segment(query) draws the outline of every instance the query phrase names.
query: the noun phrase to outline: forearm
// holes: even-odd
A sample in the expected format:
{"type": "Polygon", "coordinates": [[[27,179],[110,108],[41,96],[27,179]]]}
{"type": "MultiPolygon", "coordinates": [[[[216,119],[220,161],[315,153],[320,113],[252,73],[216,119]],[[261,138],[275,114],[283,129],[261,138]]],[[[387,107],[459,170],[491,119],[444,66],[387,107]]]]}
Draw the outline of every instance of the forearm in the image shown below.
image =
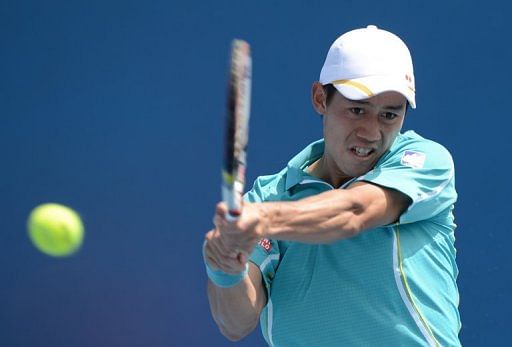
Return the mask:
{"type": "Polygon", "coordinates": [[[209,280],[208,283],[208,296],[212,315],[220,330],[224,336],[231,340],[238,340],[244,337],[254,330],[258,323],[260,313],[264,306],[266,301],[266,297],[258,268],[252,265],[249,267],[249,275],[244,278],[239,284],[232,287],[224,288],[218,287],[209,280]]]}
{"type": "Polygon", "coordinates": [[[295,241],[307,243],[329,243],[343,238],[352,237],[362,230],[363,226],[357,216],[362,213],[363,206],[359,204],[343,190],[335,190],[292,202],[271,202],[262,204],[263,214],[268,221],[265,236],[272,239],[295,241]]]}

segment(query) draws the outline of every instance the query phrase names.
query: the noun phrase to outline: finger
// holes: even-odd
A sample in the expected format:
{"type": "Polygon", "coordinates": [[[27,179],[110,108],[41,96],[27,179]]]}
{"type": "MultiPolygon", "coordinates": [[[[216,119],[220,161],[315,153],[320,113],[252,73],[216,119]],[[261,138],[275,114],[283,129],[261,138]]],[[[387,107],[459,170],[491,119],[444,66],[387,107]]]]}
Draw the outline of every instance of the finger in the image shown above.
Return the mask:
{"type": "Polygon", "coordinates": [[[226,221],[225,216],[227,214],[228,210],[227,206],[224,202],[220,202],[216,205],[215,212],[213,218],[213,224],[217,227],[221,226],[219,225],[224,225],[226,221]]]}
{"type": "Polygon", "coordinates": [[[236,253],[227,251],[222,244],[221,240],[217,238],[213,238],[212,240],[208,241],[208,249],[212,257],[214,257],[217,263],[223,267],[231,268],[233,263],[236,262],[236,253]],[[233,253],[234,255],[232,256],[228,253],[233,253]]]}
{"type": "Polygon", "coordinates": [[[216,214],[224,216],[228,211],[227,205],[223,202],[219,202],[216,206],[216,214]]]}
{"type": "Polygon", "coordinates": [[[233,265],[231,265],[229,261],[225,261],[217,254],[212,249],[211,245],[207,246],[209,247],[205,247],[204,254],[205,259],[208,265],[214,269],[215,270],[229,271],[233,271],[233,265]]]}
{"type": "Polygon", "coordinates": [[[239,253],[244,252],[248,254],[252,253],[252,251],[257,243],[258,242],[250,238],[243,234],[236,234],[226,233],[221,235],[222,242],[225,248],[231,251],[228,255],[238,257],[239,253]],[[231,252],[235,251],[235,254],[231,253],[231,252]]]}
{"type": "Polygon", "coordinates": [[[203,256],[208,265],[213,268],[216,269],[221,269],[224,267],[221,261],[219,261],[220,257],[216,254],[217,252],[214,246],[214,242],[211,242],[205,241],[203,249],[203,256]]]}
{"type": "Polygon", "coordinates": [[[215,239],[215,229],[206,235],[205,240],[204,248],[203,250],[205,259],[210,266],[221,270],[226,272],[235,274],[239,273],[245,269],[245,267],[247,256],[245,256],[241,262],[237,253],[232,257],[227,257],[220,251],[219,246],[215,239]]]}
{"type": "Polygon", "coordinates": [[[248,262],[248,254],[244,252],[242,252],[238,255],[237,259],[238,258],[239,263],[244,264],[248,262]]]}
{"type": "Polygon", "coordinates": [[[215,270],[220,269],[221,267],[221,265],[217,263],[215,259],[209,254],[205,254],[205,260],[210,267],[215,270]]]}
{"type": "Polygon", "coordinates": [[[237,274],[243,271],[243,266],[240,265],[237,261],[233,260],[225,262],[220,263],[215,259],[209,256],[207,256],[207,260],[208,260],[210,265],[211,263],[215,269],[218,269],[230,274],[237,274]]]}
{"type": "Polygon", "coordinates": [[[239,264],[238,262],[234,261],[230,266],[230,267],[222,271],[225,271],[227,273],[236,275],[245,270],[245,264],[243,265],[239,264]]]}
{"type": "Polygon", "coordinates": [[[224,255],[229,256],[229,254],[233,253],[234,250],[229,248],[229,243],[226,243],[226,241],[223,237],[219,230],[215,230],[214,234],[212,236],[212,240],[214,244],[214,246],[218,249],[220,253],[224,255]]]}
{"type": "Polygon", "coordinates": [[[212,265],[216,268],[220,269],[229,273],[238,273],[244,269],[245,263],[241,264],[238,259],[238,253],[233,251],[233,255],[226,255],[226,251],[224,246],[221,241],[218,231],[214,229],[209,232],[205,235],[205,242],[203,248],[204,256],[208,263],[212,265]]]}
{"type": "Polygon", "coordinates": [[[212,236],[215,240],[215,243],[217,247],[218,247],[222,254],[230,258],[236,258],[236,257],[238,253],[236,246],[235,248],[236,244],[230,240],[231,238],[226,232],[222,232],[218,229],[216,229],[213,234],[212,236]]]}
{"type": "Polygon", "coordinates": [[[213,218],[213,223],[217,228],[221,228],[223,229],[227,222],[227,221],[224,214],[218,214],[216,213],[213,218]]]}
{"type": "MultiPolygon", "coordinates": [[[[225,225],[229,226],[229,229],[231,229],[238,224],[238,220],[242,217],[238,215],[238,218],[227,218],[228,214],[229,214],[229,210],[226,204],[222,202],[217,205],[216,212],[214,218],[214,224],[217,225],[225,225]]],[[[243,214],[243,209],[242,212],[243,214]]]]}
{"type": "Polygon", "coordinates": [[[233,274],[237,274],[243,271],[243,266],[241,266],[238,262],[234,261],[230,261],[224,264],[217,262],[217,260],[209,254],[205,254],[205,258],[210,267],[214,270],[221,270],[227,273],[233,274]]]}

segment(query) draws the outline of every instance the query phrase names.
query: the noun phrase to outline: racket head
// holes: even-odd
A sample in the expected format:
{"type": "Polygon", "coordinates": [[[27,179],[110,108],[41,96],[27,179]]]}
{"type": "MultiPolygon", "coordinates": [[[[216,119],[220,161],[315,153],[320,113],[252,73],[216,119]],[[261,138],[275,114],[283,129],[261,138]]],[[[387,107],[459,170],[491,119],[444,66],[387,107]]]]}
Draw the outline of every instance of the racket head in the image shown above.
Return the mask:
{"type": "Polygon", "coordinates": [[[252,68],[252,62],[250,45],[244,40],[236,39],[232,41],[227,98],[227,108],[225,128],[225,140],[224,155],[222,171],[222,197],[228,208],[228,217],[236,218],[240,215],[242,207],[242,200],[245,183],[246,160],[249,130],[251,88],[252,68]]]}

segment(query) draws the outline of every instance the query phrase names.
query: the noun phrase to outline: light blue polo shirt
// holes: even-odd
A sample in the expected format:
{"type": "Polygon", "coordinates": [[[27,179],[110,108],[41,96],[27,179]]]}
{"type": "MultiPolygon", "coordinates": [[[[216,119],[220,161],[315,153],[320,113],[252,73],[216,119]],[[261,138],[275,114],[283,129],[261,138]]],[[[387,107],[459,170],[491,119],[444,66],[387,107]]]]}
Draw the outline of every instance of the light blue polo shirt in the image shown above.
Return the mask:
{"type": "MultiPolygon", "coordinates": [[[[459,297],[456,282],[458,272],[455,260],[453,207],[457,197],[454,184],[454,165],[450,154],[444,147],[409,130],[398,136],[389,150],[370,172],[349,182],[345,186],[355,181],[363,181],[398,190],[410,197],[412,202],[407,211],[402,214],[398,223],[365,231],[355,237],[328,244],[307,244],[263,239],[249,259],[261,269],[269,300],[259,319],[263,334],[269,346],[460,346],[458,335],[461,326],[458,310],[459,297]]],[[[259,177],[245,197],[249,202],[296,200],[332,189],[329,184],[305,172],[306,168],[323,154],[324,142],[320,140],[311,144],[291,160],[285,169],[274,175],[259,177]]]]}

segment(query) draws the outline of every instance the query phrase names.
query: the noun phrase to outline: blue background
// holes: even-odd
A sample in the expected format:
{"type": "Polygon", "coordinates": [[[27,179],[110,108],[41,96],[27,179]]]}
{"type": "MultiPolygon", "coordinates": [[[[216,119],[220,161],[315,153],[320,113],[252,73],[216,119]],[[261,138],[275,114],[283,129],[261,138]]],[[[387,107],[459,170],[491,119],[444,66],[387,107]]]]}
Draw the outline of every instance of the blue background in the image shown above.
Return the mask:
{"type": "MultiPolygon", "coordinates": [[[[507,29],[511,10],[506,1],[331,1],[140,1],[1,1],[0,5],[0,156],[0,346],[222,346],[231,344],[220,335],[210,317],[200,248],[205,232],[209,230],[214,207],[220,196],[219,188],[228,52],[232,37],[248,39],[253,49],[253,98],[248,180],[280,170],[294,153],[321,136],[321,124],[309,102],[310,86],[317,78],[329,45],[340,33],[372,23],[398,34],[407,42],[414,57],[418,108],[408,114],[405,126],[446,145],[456,160],[459,201],[456,208],[460,303],[463,326],[461,338],[465,346],[500,345],[512,339],[510,320],[511,263],[508,248],[511,238],[508,225],[510,187],[506,184],[510,166],[510,85],[512,52],[507,29]],[[26,234],[25,220],[33,207],[44,202],[58,202],[75,208],[83,217],[87,231],[83,247],[73,258],[57,259],[43,255],[32,246],[26,234]]],[[[239,345],[262,346],[259,329],[239,345]]]]}

